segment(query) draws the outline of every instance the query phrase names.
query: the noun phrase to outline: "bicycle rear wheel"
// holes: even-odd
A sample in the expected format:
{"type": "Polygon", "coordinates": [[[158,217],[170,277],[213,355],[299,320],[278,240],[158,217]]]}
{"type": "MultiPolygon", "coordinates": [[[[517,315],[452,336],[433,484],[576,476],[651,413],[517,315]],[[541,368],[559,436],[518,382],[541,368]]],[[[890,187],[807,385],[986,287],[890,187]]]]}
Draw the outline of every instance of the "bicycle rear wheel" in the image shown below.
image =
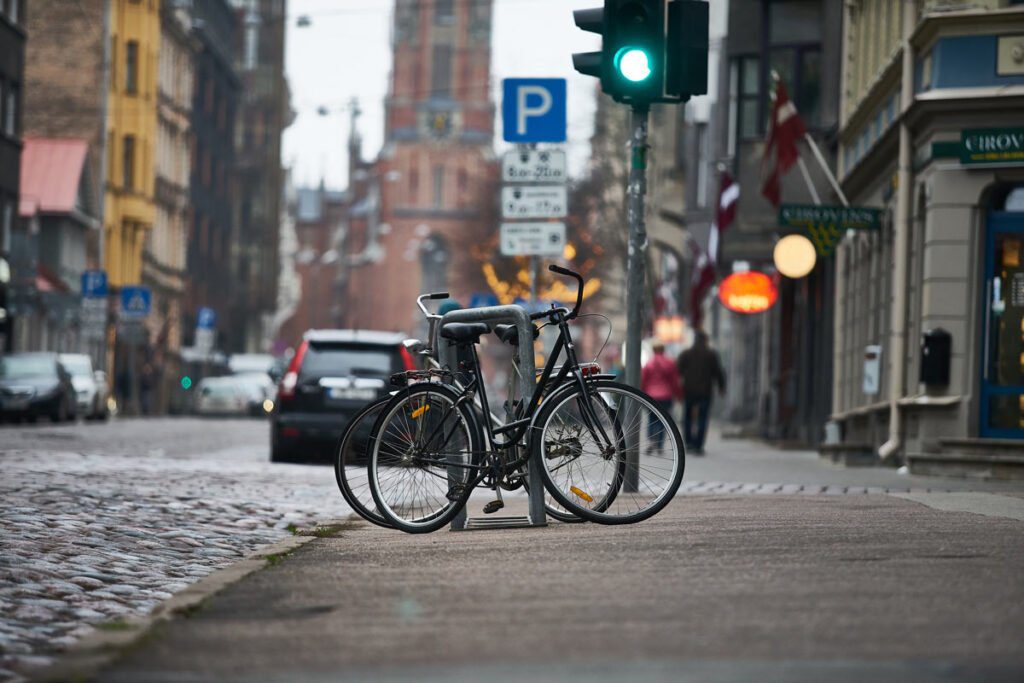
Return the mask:
{"type": "Polygon", "coordinates": [[[635,523],[649,518],[665,507],[678,490],[683,476],[685,457],[682,439],[671,417],[647,395],[627,385],[609,380],[588,382],[590,410],[586,410],[582,391],[577,388],[563,394],[556,394],[542,406],[535,422],[533,445],[543,466],[544,483],[552,497],[567,510],[587,520],[605,524],[635,523]]]}
{"type": "Polygon", "coordinates": [[[381,412],[374,429],[375,438],[370,449],[369,477],[370,491],[378,512],[394,527],[409,533],[425,533],[440,529],[452,520],[463,507],[478,479],[476,466],[482,437],[471,407],[459,402],[460,394],[445,385],[423,383],[408,387],[396,395],[381,412]]]}
{"type": "Polygon", "coordinates": [[[366,406],[353,417],[340,438],[335,460],[335,473],[340,492],[347,503],[360,517],[376,525],[388,528],[394,528],[377,510],[370,490],[368,470],[369,452],[372,442],[373,428],[381,412],[392,399],[389,395],[366,406]]]}

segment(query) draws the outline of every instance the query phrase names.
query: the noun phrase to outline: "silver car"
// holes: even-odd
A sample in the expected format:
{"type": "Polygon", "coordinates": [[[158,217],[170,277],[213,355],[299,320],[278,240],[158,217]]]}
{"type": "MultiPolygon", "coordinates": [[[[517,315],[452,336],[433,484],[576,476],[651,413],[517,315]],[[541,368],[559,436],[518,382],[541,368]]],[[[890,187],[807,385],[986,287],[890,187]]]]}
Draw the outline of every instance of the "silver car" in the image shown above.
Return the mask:
{"type": "Polygon", "coordinates": [[[107,378],[105,373],[100,370],[94,370],[90,356],[85,354],[60,354],[59,358],[61,363],[70,374],[73,388],[75,392],[78,414],[86,419],[106,420],[109,416],[107,378]]]}

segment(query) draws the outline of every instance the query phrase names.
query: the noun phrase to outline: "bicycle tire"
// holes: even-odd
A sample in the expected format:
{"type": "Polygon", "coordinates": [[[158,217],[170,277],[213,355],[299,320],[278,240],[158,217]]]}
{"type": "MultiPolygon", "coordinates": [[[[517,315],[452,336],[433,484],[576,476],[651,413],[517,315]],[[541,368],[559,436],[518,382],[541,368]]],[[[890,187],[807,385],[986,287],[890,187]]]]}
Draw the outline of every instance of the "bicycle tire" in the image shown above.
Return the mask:
{"type": "Polygon", "coordinates": [[[409,386],[397,393],[379,415],[374,427],[374,439],[370,450],[369,475],[370,490],[378,513],[395,528],[408,533],[428,533],[442,528],[454,519],[465,505],[476,483],[473,469],[455,467],[454,471],[461,480],[451,484],[453,468],[445,468],[443,477],[438,466],[431,472],[426,465],[416,465],[417,452],[432,446],[452,449],[468,460],[466,464],[478,465],[483,441],[479,424],[471,407],[459,401],[461,394],[448,386],[434,383],[422,383],[409,386]],[[412,510],[420,509],[419,501],[441,503],[440,508],[420,517],[405,512],[404,506],[386,491],[382,482],[387,482],[388,488],[403,471],[415,470],[428,474],[420,482],[432,482],[436,479],[434,492],[421,492],[418,500],[413,479],[416,475],[406,473],[396,488],[412,496],[412,510]],[[446,421],[451,414],[457,414],[457,421],[452,423],[453,429],[461,429],[461,435],[450,445],[455,432],[437,442],[445,434],[446,426],[438,434],[437,425],[429,426],[429,419],[446,421]],[[430,443],[416,443],[424,432],[430,443]],[[402,444],[403,439],[413,439],[410,443],[402,444]]]}
{"type": "Polygon", "coordinates": [[[377,510],[369,488],[368,466],[369,458],[368,451],[373,435],[373,428],[381,410],[386,407],[391,399],[389,395],[372,402],[359,411],[348,424],[340,437],[336,452],[335,465],[336,480],[341,494],[352,510],[364,520],[385,528],[395,528],[377,510]],[[358,439],[362,436],[359,432],[364,428],[363,421],[369,421],[367,440],[364,449],[365,462],[360,465],[353,449],[358,448],[358,439]]]}
{"type": "MultiPolygon", "coordinates": [[[[615,464],[602,466],[601,461],[611,462],[606,450],[589,452],[584,444],[577,444],[578,452],[567,452],[564,435],[556,439],[554,433],[548,434],[555,416],[562,410],[569,425],[574,420],[568,407],[572,401],[578,402],[580,392],[578,388],[557,395],[542,405],[534,424],[531,444],[542,465],[541,471],[546,489],[559,504],[581,518],[601,524],[627,524],[647,520],[665,507],[677,493],[682,480],[685,467],[685,453],[681,436],[671,416],[643,392],[621,383],[605,379],[588,382],[588,389],[598,393],[605,404],[614,407],[606,413],[622,423],[621,431],[616,427],[614,450],[615,464]],[[608,480],[608,468],[614,467],[614,472],[622,471],[618,458],[625,458],[626,475],[615,487],[614,480],[618,475],[612,475],[616,498],[607,504],[594,498],[586,489],[593,484],[577,485],[590,479],[608,480]],[[656,416],[662,439],[668,439],[668,458],[651,446],[653,426],[651,415],[656,416]],[[636,438],[636,464],[629,463],[626,445],[631,438],[636,438]],[[635,492],[625,490],[628,476],[635,472],[638,488],[635,492]],[[622,406],[626,398],[636,401],[636,405],[622,406]],[[583,470],[592,463],[599,469],[589,472],[583,470]],[[642,487],[650,488],[654,495],[643,492],[642,487]],[[558,444],[549,453],[548,444],[558,444]],[[613,394],[619,397],[613,402],[609,396],[613,394]],[[593,508],[581,502],[594,502],[593,508]],[[580,473],[573,479],[574,469],[580,473]]],[[[579,440],[583,429],[579,429],[574,439],[579,440]]]]}

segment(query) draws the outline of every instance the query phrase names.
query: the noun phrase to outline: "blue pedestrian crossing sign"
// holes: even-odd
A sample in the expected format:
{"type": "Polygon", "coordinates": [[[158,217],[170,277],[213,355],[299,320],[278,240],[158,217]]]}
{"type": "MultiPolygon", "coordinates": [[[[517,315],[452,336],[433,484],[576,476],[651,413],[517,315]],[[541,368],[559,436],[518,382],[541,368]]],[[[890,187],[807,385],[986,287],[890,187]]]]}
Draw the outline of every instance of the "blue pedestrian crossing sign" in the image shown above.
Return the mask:
{"type": "Polygon", "coordinates": [[[81,293],[84,298],[97,298],[106,297],[108,292],[108,285],[106,272],[102,270],[87,270],[82,273],[81,280],[81,293]]]}
{"type": "Polygon", "coordinates": [[[217,317],[214,309],[207,307],[202,307],[198,310],[197,317],[197,321],[196,325],[198,329],[214,329],[216,326],[216,321],[217,317]]]}
{"type": "Polygon", "coordinates": [[[534,143],[543,142],[560,143],[566,141],[567,116],[566,112],[567,102],[566,80],[558,78],[508,78],[503,80],[503,100],[502,104],[503,136],[505,141],[516,143],[534,143]]]}
{"type": "Polygon", "coordinates": [[[151,292],[148,287],[140,286],[124,286],[121,290],[121,312],[123,317],[130,318],[143,318],[148,316],[151,311],[151,292]]]}

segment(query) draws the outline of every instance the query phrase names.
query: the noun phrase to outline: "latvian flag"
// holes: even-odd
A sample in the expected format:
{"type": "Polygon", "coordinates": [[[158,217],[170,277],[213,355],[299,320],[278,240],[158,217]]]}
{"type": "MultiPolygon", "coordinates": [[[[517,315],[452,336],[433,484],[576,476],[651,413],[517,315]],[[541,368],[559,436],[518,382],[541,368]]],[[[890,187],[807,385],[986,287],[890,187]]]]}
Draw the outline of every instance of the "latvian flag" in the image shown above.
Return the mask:
{"type": "Polygon", "coordinates": [[[781,201],[781,189],[780,184],[781,176],[797,162],[799,155],[797,141],[806,135],[806,128],[789,96],[781,79],[777,79],[772,113],[762,163],[763,186],[762,194],[777,208],[781,201]]]}

